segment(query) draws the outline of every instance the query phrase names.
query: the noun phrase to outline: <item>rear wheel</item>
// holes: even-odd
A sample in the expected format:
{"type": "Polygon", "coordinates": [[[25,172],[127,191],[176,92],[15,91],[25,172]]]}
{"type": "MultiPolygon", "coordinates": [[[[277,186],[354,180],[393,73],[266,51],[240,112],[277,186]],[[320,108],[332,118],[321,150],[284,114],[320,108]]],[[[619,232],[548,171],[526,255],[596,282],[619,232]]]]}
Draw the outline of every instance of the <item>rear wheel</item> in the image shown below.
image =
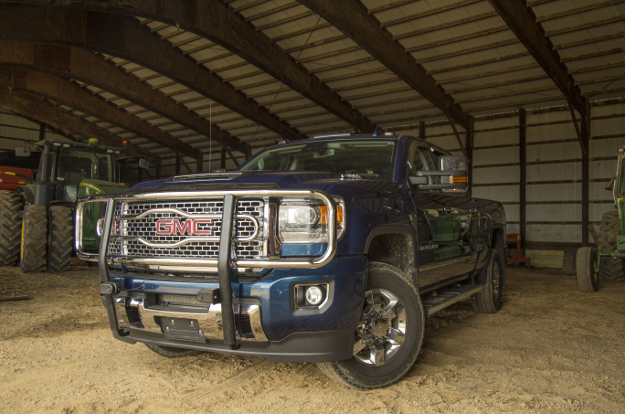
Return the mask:
{"type": "Polygon", "coordinates": [[[47,270],[51,272],[62,272],[68,269],[73,248],[73,220],[70,208],[62,206],[51,206],[49,212],[49,231],[48,236],[49,238],[47,264],[47,270]]]}
{"type": "MultiPolygon", "coordinates": [[[[616,250],[616,240],[619,235],[621,230],[617,210],[612,210],[604,214],[601,219],[599,235],[599,244],[604,252],[612,252],[616,250]]],[[[625,260],[621,258],[602,257],[600,267],[600,276],[606,280],[616,282],[625,281],[625,260]]]]}
{"type": "Polygon", "coordinates": [[[581,292],[593,292],[597,290],[597,273],[595,273],[596,259],[596,251],[589,247],[583,247],[578,249],[576,257],[576,271],[578,287],[581,292]]]}
{"type": "Polygon", "coordinates": [[[331,378],[346,385],[363,390],[375,389],[390,385],[400,380],[411,368],[415,362],[422,344],[424,332],[424,312],[418,291],[408,277],[395,267],[386,264],[372,262],[369,266],[367,289],[360,324],[356,331],[353,357],[348,360],[318,363],[320,370],[331,378]]]}
{"type": "Polygon", "coordinates": [[[21,219],[19,213],[22,207],[21,199],[20,195],[14,192],[6,191],[0,191],[0,266],[10,266],[15,265],[19,257],[20,249],[20,237],[21,219]]]}
{"type": "Polygon", "coordinates": [[[23,272],[27,273],[44,271],[46,265],[47,229],[48,231],[47,220],[47,212],[45,206],[35,205],[27,205],[24,209],[24,215],[22,225],[22,238],[20,260],[20,267],[23,272]]]}
{"type": "Polygon", "coordinates": [[[476,312],[485,313],[495,313],[499,310],[501,306],[505,275],[504,270],[504,265],[502,256],[497,249],[493,248],[491,254],[490,260],[486,270],[486,279],[483,289],[472,297],[473,307],[476,312]]]}
{"type": "Polygon", "coordinates": [[[174,358],[186,356],[192,356],[197,355],[202,353],[202,351],[193,350],[181,348],[169,347],[146,343],[146,347],[152,351],[162,356],[170,358],[174,358]]]}

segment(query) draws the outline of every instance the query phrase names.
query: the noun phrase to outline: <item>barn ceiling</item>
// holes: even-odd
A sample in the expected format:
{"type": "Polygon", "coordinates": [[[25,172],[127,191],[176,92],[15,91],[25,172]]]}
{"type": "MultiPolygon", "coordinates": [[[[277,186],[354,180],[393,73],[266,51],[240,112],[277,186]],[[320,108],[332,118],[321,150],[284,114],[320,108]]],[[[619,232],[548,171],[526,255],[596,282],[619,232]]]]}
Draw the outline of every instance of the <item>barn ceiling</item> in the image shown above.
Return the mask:
{"type": "Polygon", "coordinates": [[[80,140],[89,135],[88,124],[113,140],[127,139],[140,150],[161,158],[163,165],[208,159],[225,146],[229,155],[240,162],[255,149],[283,140],[296,140],[323,133],[413,128],[420,122],[450,119],[462,132],[471,127],[473,116],[511,110],[568,104],[580,114],[586,112],[587,102],[625,96],[625,0],[340,0],[211,0],[187,2],[109,0],[105,1],[51,0],[2,1],[0,7],[0,85],[0,106],[47,122],[80,140]],[[71,124],[53,116],[51,111],[76,118],[71,124]],[[15,103],[14,91],[21,92],[21,104],[15,103]]]}

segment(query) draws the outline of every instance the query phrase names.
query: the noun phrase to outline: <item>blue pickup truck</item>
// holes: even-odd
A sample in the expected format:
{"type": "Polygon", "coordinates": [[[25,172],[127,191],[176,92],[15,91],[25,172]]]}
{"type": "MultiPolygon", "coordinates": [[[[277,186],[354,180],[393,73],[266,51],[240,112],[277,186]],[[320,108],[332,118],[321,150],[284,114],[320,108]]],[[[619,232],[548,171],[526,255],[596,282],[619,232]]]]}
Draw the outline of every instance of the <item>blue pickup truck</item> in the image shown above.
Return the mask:
{"type": "Polygon", "coordinates": [[[186,175],[136,185],[125,194],[86,197],[77,204],[76,247],[79,257],[99,263],[100,291],[115,338],[128,343],[143,342],[152,351],[171,358],[203,351],[258,356],[274,361],[314,362],[331,378],[361,390],[385,387],[401,379],[415,363],[424,338],[424,318],[460,300],[471,298],[476,312],[498,312],[505,284],[504,263],[505,213],[499,202],[472,198],[468,193],[466,158],[449,156],[445,151],[413,136],[388,134],[342,134],[276,145],[261,151],[234,171],[186,175]],[[90,213],[107,210],[97,221],[101,244],[98,254],[86,252],[82,245],[82,224],[90,213]],[[92,203],[105,203],[107,208],[93,209],[92,203]]]}

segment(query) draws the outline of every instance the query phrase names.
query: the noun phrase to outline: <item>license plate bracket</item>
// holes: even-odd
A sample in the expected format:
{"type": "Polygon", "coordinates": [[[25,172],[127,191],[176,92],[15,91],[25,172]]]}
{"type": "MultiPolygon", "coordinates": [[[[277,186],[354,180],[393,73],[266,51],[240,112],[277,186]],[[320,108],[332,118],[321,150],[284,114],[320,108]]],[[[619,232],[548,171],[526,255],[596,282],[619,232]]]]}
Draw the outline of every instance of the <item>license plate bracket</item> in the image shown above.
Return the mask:
{"type": "Polygon", "coordinates": [[[160,323],[165,338],[169,339],[192,342],[206,343],[206,339],[203,332],[199,326],[198,320],[194,319],[174,318],[168,317],[161,317],[160,323]]]}

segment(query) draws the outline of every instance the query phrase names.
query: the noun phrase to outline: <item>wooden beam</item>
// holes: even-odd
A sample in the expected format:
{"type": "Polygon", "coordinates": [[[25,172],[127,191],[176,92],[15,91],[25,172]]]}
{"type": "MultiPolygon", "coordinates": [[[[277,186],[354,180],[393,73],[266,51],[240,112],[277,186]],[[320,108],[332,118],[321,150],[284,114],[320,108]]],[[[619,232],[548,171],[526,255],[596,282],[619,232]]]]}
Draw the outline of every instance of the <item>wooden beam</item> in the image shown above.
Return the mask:
{"type": "Polygon", "coordinates": [[[234,136],[207,121],[163,93],[140,81],[137,77],[126,74],[120,68],[116,68],[113,62],[108,61],[87,50],[72,47],[12,42],[0,42],[0,65],[8,65],[29,68],[79,80],[98,87],[152,111],[200,134],[213,137],[218,142],[240,152],[245,152],[247,145],[234,136]]]}
{"type": "Polygon", "coordinates": [[[436,82],[433,77],[429,76],[423,66],[419,65],[411,55],[406,53],[402,45],[395,40],[389,32],[381,27],[379,21],[369,14],[365,7],[358,0],[297,0],[325,19],[348,36],[362,48],[392,71],[400,78],[442,111],[447,116],[466,130],[469,128],[470,118],[436,82]]]}
{"type": "Polygon", "coordinates": [[[536,17],[530,8],[526,6],[524,0],[488,0],[492,6],[524,45],[538,63],[580,114],[584,114],[587,108],[586,101],[574,80],[568,73],[566,66],[561,62],[561,58],[551,42],[547,37],[543,28],[537,21],[536,17]]]}
{"type": "Polygon", "coordinates": [[[247,98],[243,93],[236,91],[232,85],[224,83],[217,75],[212,74],[204,67],[196,64],[194,60],[181,54],[146,30],[141,26],[136,18],[125,16],[81,10],[50,7],[36,7],[1,5],[0,10],[0,41],[16,41],[74,46],[116,56],[138,64],[162,74],[242,115],[289,140],[303,139],[307,137],[269,112],[266,108],[247,98]]]}
{"type": "MultiPolygon", "coordinates": [[[[121,148],[123,146],[122,139],[106,132],[87,122],[55,108],[51,105],[24,92],[16,89],[11,90],[4,86],[0,86],[0,107],[37,120],[56,128],[70,129],[87,137],[96,137],[102,144],[121,148]]],[[[144,156],[152,161],[156,162],[158,157],[148,153],[137,147],[131,144],[128,144],[125,152],[129,155],[133,155],[144,156]]]]}
{"type": "Polygon", "coordinates": [[[311,74],[289,54],[284,52],[265,35],[246,22],[243,16],[231,10],[219,0],[207,0],[195,2],[148,0],[137,2],[130,2],[126,0],[92,1],[62,1],[57,2],[30,0],[22,3],[38,5],[48,5],[68,7],[143,17],[160,21],[199,35],[212,41],[249,62],[351,125],[359,132],[371,132],[376,128],[370,121],[315,76],[311,74]]]}
{"type": "MultiPolygon", "coordinates": [[[[464,156],[468,158],[468,154],[464,144],[463,143],[459,133],[454,123],[451,119],[449,119],[449,123],[453,131],[455,138],[456,138],[462,152],[464,156]]],[[[470,130],[470,126],[468,126],[466,130],[468,131],[470,130]]],[[[468,162],[470,162],[469,159],[468,162]]]]}
{"type": "Polygon", "coordinates": [[[24,89],[49,97],[55,100],[64,102],[82,111],[93,115],[164,146],[194,158],[198,157],[199,152],[188,145],[176,140],[169,134],[136,117],[93,95],[88,91],[83,89],[67,80],[51,74],[20,68],[0,68],[0,82],[15,88],[24,89]]]}

